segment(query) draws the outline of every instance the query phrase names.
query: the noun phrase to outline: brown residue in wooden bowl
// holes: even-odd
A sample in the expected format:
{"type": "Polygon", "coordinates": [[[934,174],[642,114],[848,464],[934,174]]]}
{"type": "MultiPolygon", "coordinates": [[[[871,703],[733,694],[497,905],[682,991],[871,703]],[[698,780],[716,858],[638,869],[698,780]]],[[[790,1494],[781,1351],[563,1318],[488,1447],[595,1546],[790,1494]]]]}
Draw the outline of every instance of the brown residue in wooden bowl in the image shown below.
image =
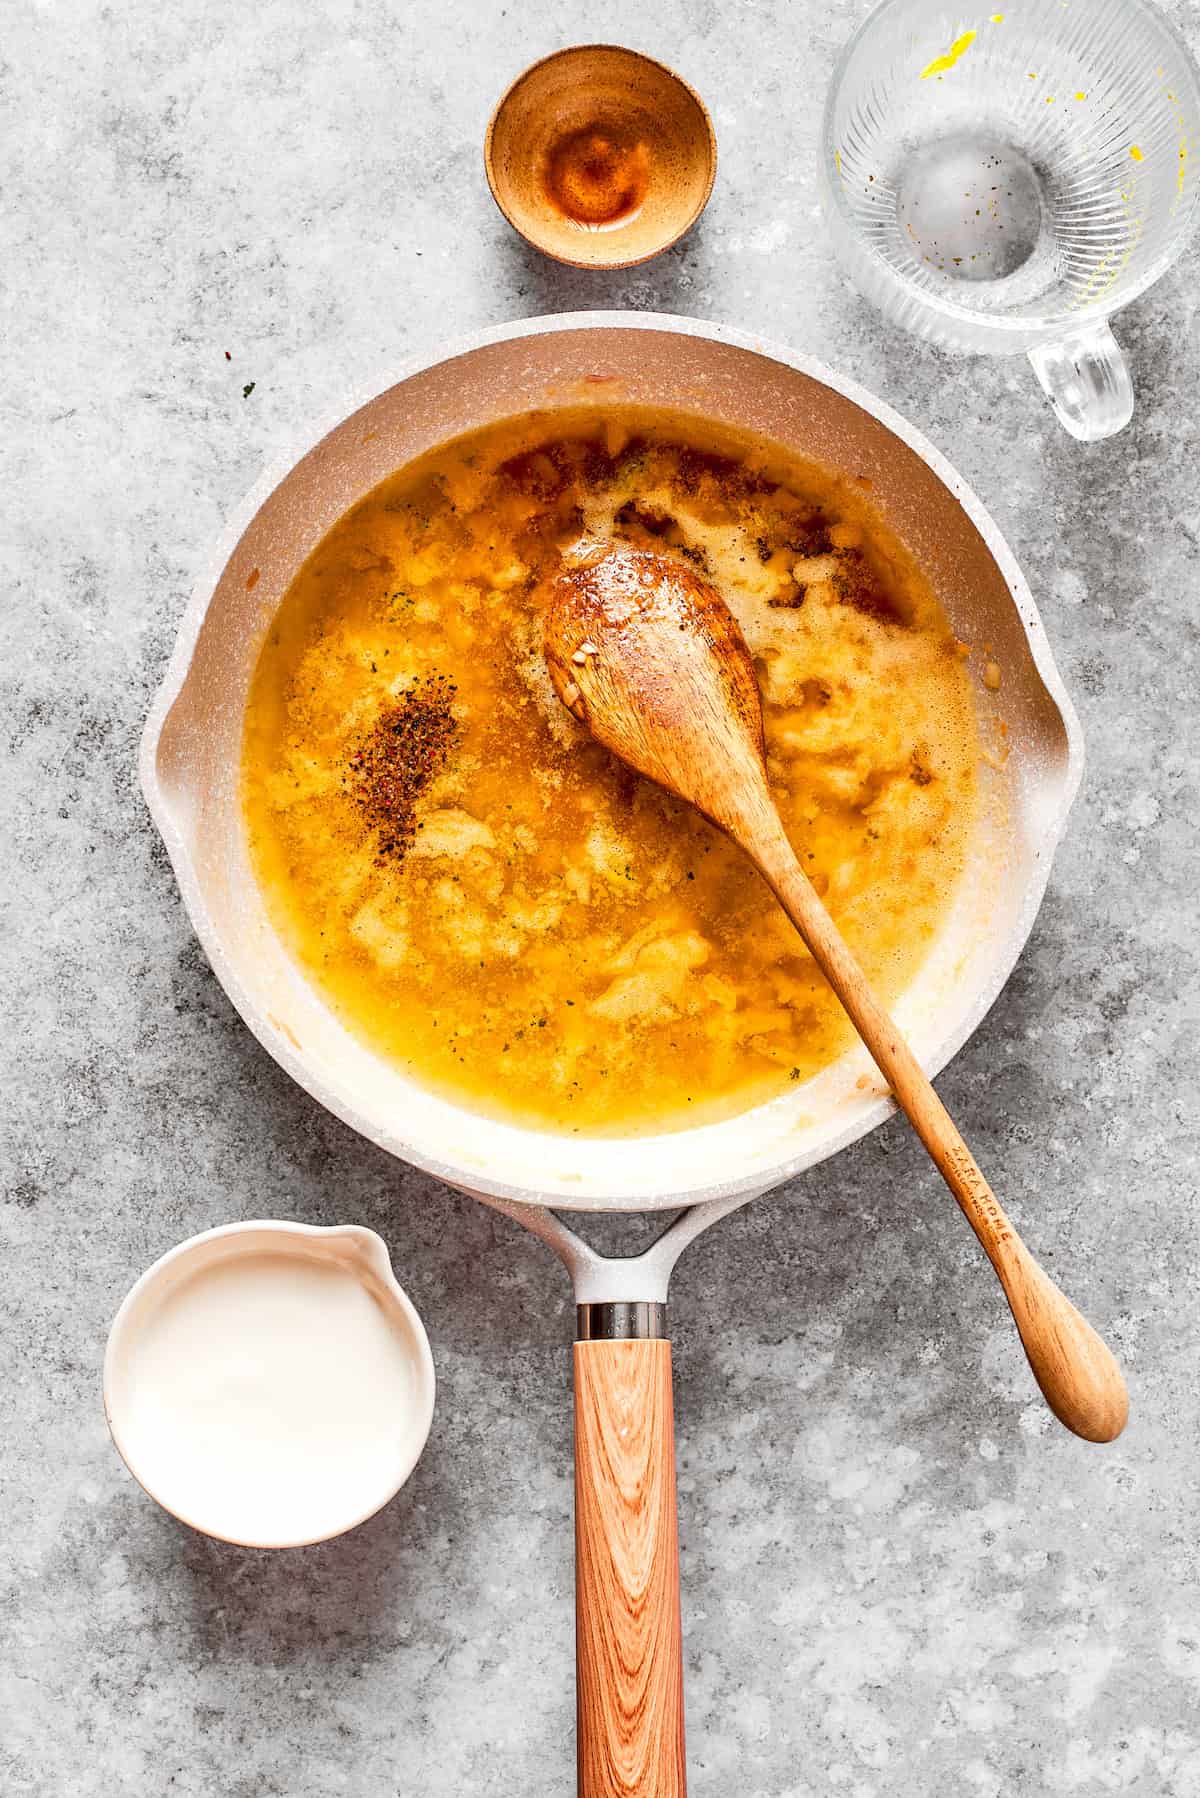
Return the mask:
{"type": "Polygon", "coordinates": [[[605,130],[588,126],[561,139],[548,154],[543,174],[544,190],[552,205],[568,219],[580,225],[596,227],[611,226],[635,217],[645,200],[650,177],[651,161],[648,143],[616,126],[605,130]]]}

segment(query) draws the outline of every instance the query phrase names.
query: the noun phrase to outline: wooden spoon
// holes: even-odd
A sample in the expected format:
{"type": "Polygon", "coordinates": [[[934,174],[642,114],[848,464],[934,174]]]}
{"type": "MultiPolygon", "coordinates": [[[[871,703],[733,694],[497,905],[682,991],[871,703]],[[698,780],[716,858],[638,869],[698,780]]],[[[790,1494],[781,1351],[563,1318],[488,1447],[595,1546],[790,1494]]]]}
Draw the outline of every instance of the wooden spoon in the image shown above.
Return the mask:
{"type": "Polygon", "coordinates": [[[783,828],[768,788],[759,689],[749,652],[731,613],[717,592],[689,567],[661,554],[613,543],[564,566],[548,585],[544,653],[556,692],[597,740],[640,773],[696,807],[735,841],[758,867],[797,928],[971,1225],[1002,1285],[1035,1378],[1051,1410],[1068,1429],[1093,1442],[1114,1440],[1127,1422],[1128,1400],[1122,1375],[1109,1349],[1030,1254],[1008,1219],[913,1052],[880,1002],[800,866],[783,828]]]}

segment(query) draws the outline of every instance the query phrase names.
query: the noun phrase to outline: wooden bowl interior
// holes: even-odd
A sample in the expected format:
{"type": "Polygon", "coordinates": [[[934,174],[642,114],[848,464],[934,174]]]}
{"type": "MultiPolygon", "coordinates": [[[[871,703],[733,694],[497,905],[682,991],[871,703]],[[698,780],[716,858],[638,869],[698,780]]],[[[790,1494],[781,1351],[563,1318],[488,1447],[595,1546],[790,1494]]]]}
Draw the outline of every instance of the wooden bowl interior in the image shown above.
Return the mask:
{"type": "Polygon", "coordinates": [[[610,46],[589,46],[563,51],[530,67],[502,97],[489,127],[485,149],[487,177],[498,206],[516,230],[538,249],[561,261],[584,267],[619,267],[645,260],[671,245],[694,223],[706,203],[715,177],[716,143],[707,111],[693,90],[667,67],[635,52],[610,46]],[[555,148],[576,134],[593,131],[645,145],[648,155],[648,184],[640,208],[613,223],[598,227],[581,224],[561,213],[547,193],[546,174],[555,148]]]}

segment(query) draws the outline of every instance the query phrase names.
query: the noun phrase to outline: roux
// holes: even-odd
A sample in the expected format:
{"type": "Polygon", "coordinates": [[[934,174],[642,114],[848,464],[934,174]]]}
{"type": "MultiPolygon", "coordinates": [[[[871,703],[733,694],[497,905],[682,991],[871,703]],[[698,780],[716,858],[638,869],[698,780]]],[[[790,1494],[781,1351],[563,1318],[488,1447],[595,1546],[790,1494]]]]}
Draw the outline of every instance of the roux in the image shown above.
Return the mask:
{"type": "Polygon", "coordinates": [[[701,569],[734,611],[759,673],[772,792],[793,845],[885,1003],[911,981],[953,900],[975,819],[978,743],[969,679],[953,634],[920,572],[881,522],[862,487],[765,443],[670,414],[600,404],[507,422],[457,441],[384,481],[331,530],[293,581],[264,643],[248,702],[243,755],[243,802],[253,865],[275,927],[347,1027],[419,1080],[467,1107],[546,1128],[594,1134],[680,1128],[722,1118],[793,1089],[836,1059],[855,1039],[844,1014],[794,930],[746,858],[695,813],[635,776],[591,741],[554,695],[543,659],[538,583],[583,530],[654,546],[701,569]],[[454,683],[455,739],[394,854],[358,804],[354,761],[406,695],[438,676],[454,683]]]}

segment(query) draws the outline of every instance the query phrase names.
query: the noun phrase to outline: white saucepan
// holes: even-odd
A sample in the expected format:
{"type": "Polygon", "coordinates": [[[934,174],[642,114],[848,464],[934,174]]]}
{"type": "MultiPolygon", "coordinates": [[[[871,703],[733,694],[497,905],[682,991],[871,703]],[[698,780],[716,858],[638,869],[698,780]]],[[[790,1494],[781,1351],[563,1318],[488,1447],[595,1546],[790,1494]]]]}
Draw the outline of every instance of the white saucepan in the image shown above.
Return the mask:
{"type": "Polygon", "coordinates": [[[142,744],[141,780],[196,930],[227,993],[266,1048],[316,1099],[386,1150],[519,1218],[561,1253],[575,1282],[581,1340],[576,1344],[577,1579],[580,1791],[588,1798],[685,1791],[670,1376],[665,1310],[668,1276],[681,1249],[710,1222],[863,1136],[888,1115],[892,1105],[865,1051],[856,1049],[816,1079],[741,1116],[692,1130],[626,1140],[570,1138],[482,1118],[422,1088],[347,1032],[274,934],[251,870],[237,793],[244,706],[258,651],[280,601],[307,555],[342,514],[392,471],[451,437],[518,413],[616,400],[668,407],[755,432],[868,482],[886,521],[920,561],[960,639],[989,646],[1004,678],[983,709],[982,815],[964,882],[921,971],[893,1011],[929,1071],[940,1070],[976,1027],[999,992],[1031,930],[1082,767],[1082,738],[1027,587],[1002,537],[976,497],[930,444],[878,400],[807,359],[727,328],[671,316],[591,313],[539,319],[487,332],[400,371],[399,380],[328,431],[294,466],[265,478],[242,506],[193,594],[142,744]],[[555,1211],[682,1209],[682,1216],[637,1260],[598,1257],[555,1211]]]}

